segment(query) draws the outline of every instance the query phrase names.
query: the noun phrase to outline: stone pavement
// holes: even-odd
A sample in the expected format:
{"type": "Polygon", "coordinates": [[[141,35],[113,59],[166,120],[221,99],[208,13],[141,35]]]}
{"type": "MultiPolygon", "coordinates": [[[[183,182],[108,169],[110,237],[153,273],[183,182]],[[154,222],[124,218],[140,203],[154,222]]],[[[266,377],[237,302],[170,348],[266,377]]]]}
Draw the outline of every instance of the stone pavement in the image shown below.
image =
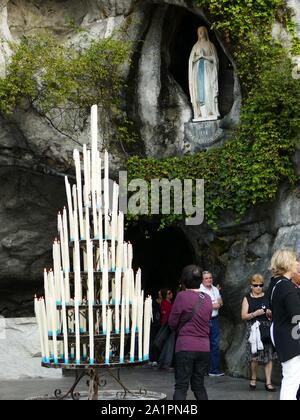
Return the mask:
{"type": "MultiPolygon", "coordinates": [[[[54,390],[58,389],[68,390],[74,381],[71,377],[64,377],[56,379],[23,379],[11,381],[0,380],[0,400],[22,400],[37,396],[52,395],[54,390]]],[[[258,383],[257,391],[253,392],[249,391],[248,381],[241,379],[226,377],[220,378],[206,378],[206,384],[209,397],[210,400],[279,400],[279,393],[273,394],[266,392],[262,383],[258,383]]],[[[126,368],[121,370],[121,381],[130,389],[145,389],[156,392],[165,393],[168,399],[172,399],[174,383],[174,372],[164,371],[151,368],[139,367],[135,368],[126,368]]],[[[105,390],[119,390],[119,385],[106,375],[107,383],[105,390]]],[[[86,383],[86,379],[83,379],[78,389],[83,391],[87,390],[86,383]]],[[[188,396],[188,400],[194,400],[192,392],[188,396]]]]}

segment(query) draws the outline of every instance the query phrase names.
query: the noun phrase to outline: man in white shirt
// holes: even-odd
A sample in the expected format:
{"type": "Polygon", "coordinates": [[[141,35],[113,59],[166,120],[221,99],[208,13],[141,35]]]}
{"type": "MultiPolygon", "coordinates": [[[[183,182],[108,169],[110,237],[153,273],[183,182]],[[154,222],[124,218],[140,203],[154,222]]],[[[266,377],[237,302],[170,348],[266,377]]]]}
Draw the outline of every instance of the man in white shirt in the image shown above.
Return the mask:
{"type": "Polygon", "coordinates": [[[207,294],[211,297],[213,308],[212,318],[210,322],[210,326],[211,358],[211,364],[210,369],[209,376],[216,377],[224,376],[224,373],[220,371],[220,336],[219,313],[219,309],[223,306],[223,302],[218,288],[213,285],[213,277],[211,273],[204,270],[202,283],[200,287],[200,291],[207,294]]]}

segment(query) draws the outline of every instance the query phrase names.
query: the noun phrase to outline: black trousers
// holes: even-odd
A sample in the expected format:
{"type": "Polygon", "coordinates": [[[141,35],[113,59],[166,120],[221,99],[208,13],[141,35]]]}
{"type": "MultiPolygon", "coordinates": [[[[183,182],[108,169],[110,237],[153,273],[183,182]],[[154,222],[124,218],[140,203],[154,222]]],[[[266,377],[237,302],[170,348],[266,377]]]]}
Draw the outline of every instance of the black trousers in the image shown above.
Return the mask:
{"type": "Polygon", "coordinates": [[[198,352],[180,352],[176,353],[175,374],[175,391],[173,400],[186,400],[189,385],[191,384],[191,388],[195,396],[196,400],[208,400],[208,396],[204,384],[204,377],[208,372],[210,360],[210,353],[198,352]]]}

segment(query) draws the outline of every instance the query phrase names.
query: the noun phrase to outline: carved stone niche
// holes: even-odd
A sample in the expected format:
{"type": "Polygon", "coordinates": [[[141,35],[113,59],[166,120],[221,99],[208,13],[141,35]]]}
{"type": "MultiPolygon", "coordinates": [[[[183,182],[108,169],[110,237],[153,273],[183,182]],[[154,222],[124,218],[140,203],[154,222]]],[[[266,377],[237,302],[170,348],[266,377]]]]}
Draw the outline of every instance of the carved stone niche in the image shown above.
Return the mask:
{"type": "Polygon", "coordinates": [[[211,30],[204,14],[199,8],[192,8],[188,10],[184,8],[176,7],[170,7],[168,11],[168,16],[165,22],[165,29],[164,33],[168,33],[168,52],[165,56],[168,66],[169,71],[186,96],[191,108],[189,88],[189,58],[193,47],[198,40],[197,29],[201,26],[207,26],[209,33],[209,38],[216,48],[219,60],[219,92],[218,103],[221,116],[218,120],[206,121],[193,121],[192,118],[184,124],[184,138],[183,153],[194,153],[205,149],[223,144],[227,137],[229,130],[237,124],[239,120],[241,103],[241,93],[239,81],[235,69],[235,65],[223,42],[222,41],[218,32],[211,30]]]}

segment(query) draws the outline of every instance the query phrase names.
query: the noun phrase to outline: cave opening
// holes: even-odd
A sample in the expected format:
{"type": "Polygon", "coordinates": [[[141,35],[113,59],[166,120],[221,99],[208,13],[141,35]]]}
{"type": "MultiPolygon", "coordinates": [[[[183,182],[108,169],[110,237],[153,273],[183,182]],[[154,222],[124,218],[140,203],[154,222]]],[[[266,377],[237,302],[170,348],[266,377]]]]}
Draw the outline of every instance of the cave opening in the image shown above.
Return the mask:
{"type": "Polygon", "coordinates": [[[163,44],[163,51],[162,58],[169,72],[180,86],[190,101],[189,84],[189,60],[192,49],[198,39],[197,30],[199,26],[206,26],[209,32],[210,39],[216,47],[219,59],[219,107],[222,118],[229,113],[234,103],[234,67],[228,53],[226,54],[214,31],[210,29],[206,21],[202,18],[181,7],[170,6],[165,22],[163,44]]]}
{"type": "Polygon", "coordinates": [[[130,241],[133,245],[134,253],[134,259],[133,263],[134,271],[141,267],[142,273],[142,287],[147,294],[154,294],[159,290],[163,288],[171,289],[173,293],[177,291],[180,284],[181,273],[184,267],[195,262],[195,255],[192,247],[182,230],[176,227],[169,227],[162,230],[158,230],[158,225],[145,223],[141,223],[129,228],[126,233],[126,241],[130,241]]]}

